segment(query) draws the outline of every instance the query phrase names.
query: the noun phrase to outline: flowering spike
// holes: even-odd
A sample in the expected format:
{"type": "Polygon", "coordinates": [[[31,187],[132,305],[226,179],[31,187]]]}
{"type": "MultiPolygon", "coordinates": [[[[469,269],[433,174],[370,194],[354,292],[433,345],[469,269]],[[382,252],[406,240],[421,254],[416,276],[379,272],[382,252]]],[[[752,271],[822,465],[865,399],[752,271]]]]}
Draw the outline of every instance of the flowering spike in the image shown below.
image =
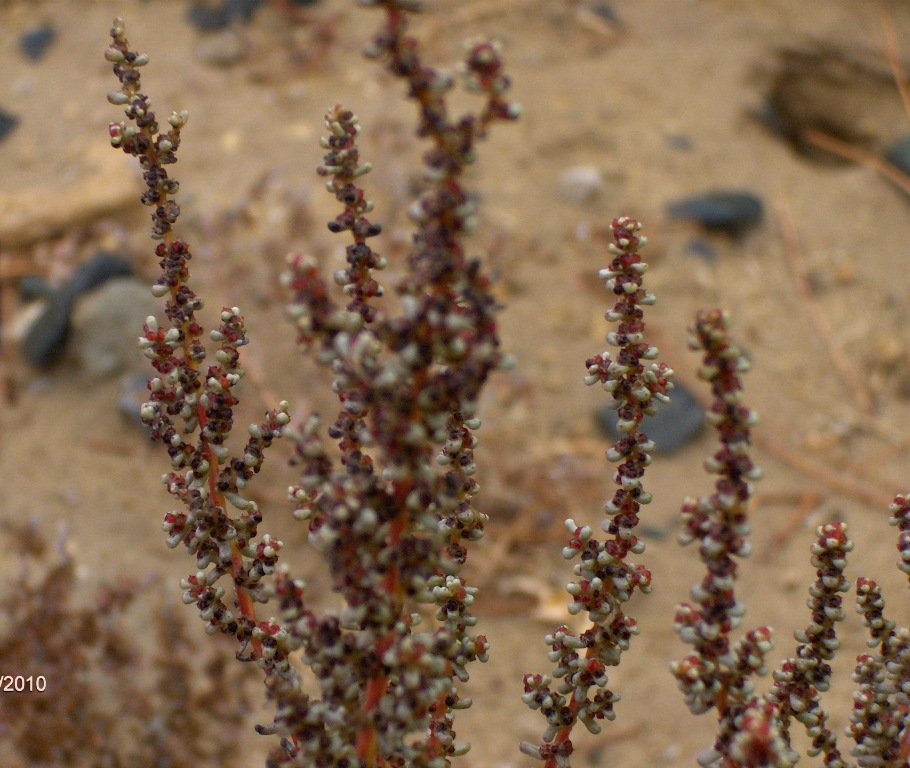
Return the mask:
{"type": "Polygon", "coordinates": [[[637,251],[647,242],[638,235],[640,223],[625,216],[613,221],[613,242],[608,250],[615,256],[610,266],[599,273],[617,299],[613,309],[606,313],[607,321],[618,324],[617,330],[607,333],[606,342],[619,350],[613,354],[607,351],[586,360],[586,385],[600,383],[612,398],[622,438],[606,452],[609,462],[622,462],[612,476],[617,489],[603,510],[609,518],[602,527],[613,538],[603,542],[593,538],[592,528],[565,521],[572,537],[562,553],[568,559],[581,558],[574,570],[579,579],[566,587],[573,599],[567,609],[572,616],[584,611],[591,626],[577,638],[563,625],[545,639],[551,647],[550,659],[556,663],[551,678],[564,681],[553,689],[550,676],[526,675],[524,702],[533,709],[540,709],[549,723],[540,746],[522,743],[522,752],[545,762],[547,768],[569,766],[572,749],[570,734],[579,720],[592,734],[600,731],[598,720],[614,718],[613,704],[620,698],[607,689],[606,666],[616,666],[638,628],[635,620],[623,613],[623,606],[635,591],[650,592],[651,571],[626,560],[627,554],[644,552],[644,545],[635,534],[640,508],[651,501],[651,495],[644,490],[642,480],[654,446],[641,429],[643,419],[656,413],[659,403],[667,402],[673,373],[665,364],[647,362],[655,359],[658,351],[644,342],[643,304],[653,303],[653,296],[642,289],[642,277],[647,268],[637,251]]]}
{"type": "Polygon", "coordinates": [[[240,493],[255,473],[260,471],[266,450],[289,422],[287,402],[267,414],[266,421],[256,427],[241,454],[232,456],[227,444],[231,434],[237,400],[234,391],[244,374],[238,350],[248,342],[244,320],[236,307],[222,309],[219,327],[211,333],[216,364],[201,368],[209,353],[196,314],[204,304],[189,285],[191,252],[187,244],[175,238],[173,227],[181,211],[173,198],[179,186],[164,167],[176,163],[182,130],[188,119],[186,111],[169,118],[170,130],[162,134],[147,96],[142,95],[139,68],[148,64],[148,56],[130,51],[122,19],[115,19],[111,32],[112,43],[105,55],[121,84],[121,91],[110,96],[109,102],[125,107],[126,122],[110,124],[111,144],[138,159],[147,186],[140,201],[154,208],[152,237],[160,241],[155,250],[161,272],[151,292],[158,298],[166,298],[166,324],[149,317],[138,342],[158,374],[148,384],[150,400],[139,409],[153,439],[165,445],[173,471],[164,477],[168,491],[184,505],[186,512],[166,514],[164,525],[168,546],[173,548],[182,543],[195,560],[200,573],[185,582],[183,601],[196,604],[208,632],[234,635],[241,644],[252,644],[253,656],[272,668],[282,656],[263,657],[262,639],[249,635],[248,627],[257,623],[254,603],[264,598],[259,579],[274,570],[278,546],[257,552],[250,548],[262,518],[257,506],[240,493]],[[225,575],[231,575],[232,604],[239,608],[239,617],[226,605],[224,588],[216,585],[225,575]],[[241,513],[232,518],[228,513],[229,505],[241,513]]]}

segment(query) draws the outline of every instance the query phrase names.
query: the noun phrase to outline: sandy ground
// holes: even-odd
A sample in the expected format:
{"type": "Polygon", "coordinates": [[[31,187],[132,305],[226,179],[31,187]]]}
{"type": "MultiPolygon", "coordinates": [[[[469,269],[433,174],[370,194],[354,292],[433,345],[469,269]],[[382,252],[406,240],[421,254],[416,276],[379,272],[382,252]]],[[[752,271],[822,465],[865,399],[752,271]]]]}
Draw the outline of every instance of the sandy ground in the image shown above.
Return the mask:
{"type": "MultiPolygon", "coordinates": [[[[765,472],[753,510],[755,556],[743,566],[739,593],[748,610],[744,627],[771,624],[777,633],[773,660],[793,651],[792,631],[806,623],[805,593],[813,574],[807,555],[816,524],[845,518],[857,546],[848,572],[884,582],[894,619],[910,620],[885,505],[894,492],[907,490],[910,349],[907,197],[869,167],[798,151],[754,117],[772,98],[793,111],[797,124],[822,129],[875,154],[910,130],[885,60],[879,19],[868,4],[834,0],[825,3],[623,0],[609,4],[619,23],[604,19],[594,2],[511,0],[493,2],[433,1],[415,29],[439,64],[455,62],[462,37],[490,33],[502,39],[524,120],[494,131],[470,180],[481,196],[480,226],[472,244],[500,278],[503,340],[518,366],[489,386],[478,458],[481,505],[491,516],[487,539],[472,554],[471,578],[484,589],[476,607],[493,653],[465,688],[476,706],[459,718],[458,735],[474,745],[463,766],[527,766],[516,744],[539,737],[544,721],[520,702],[521,674],[548,670],[543,634],[562,621],[569,567],[559,556],[568,515],[597,525],[612,475],[592,416],[607,396],[582,384],[584,358],[602,350],[607,296],[595,273],[608,263],[607,234],[611,217],[625,212],[645,222],[650,288],[659,297],[649,327],[668,362],[690,381],[697,361],[685,348],[685,328],[699,307],[725,306],[754,365],[746,383],[749,402],[763,416],[755,453],[765,472]],[[741,238],[703,233],[667,218],[666,203],[691,193],[724,188],[748,189],[765,201],[765,221],[741,238]],[[579,166],[598,178],[589,196],[565,189],[564,173],[579,166]]],[[[290,400],[296,416],[332,406],[326,375],[295,355],[277,278],[287,251],[312,251],[333,270],[342,247],[323,227],[336,206],[316,176],[323,112],[338,101],[357,112],[364,127],[362,152],[378,169],[364,180],[385,231],[377,246],[393,263],[402,257],[419,147],[409,137],[415,108],[400,99],[401,88],[359,55],[377,19],[344,0],[327,0],[313,8],[310,24],[292,25],[269,6],[251,24],[213,42],[185,22],[187,2],[6,1],[0,3],[0,105],[21,123],[0,145],[0,252],[7,267],[2,321],[11,330],[21,311],[13,289],[22,263],[59,278],[102,246],[126,252],[149,280],[155,271],[135,167],[107,146],[107,123],[120,113],[104,97],[116,85],[102,56],[112,16],[124,15],[132,44],[152,57],[143,82],[161,116],[186,108],[191,112],[179,164],[183,233],[197,252],[196,286],[211,308],[237,304],[248,318],[250,375],[238,423],[250,421],[279,397],[290,400]],[[58,38],[42,62],[26,62],[18,51],[18,34],[51,20],[58,38]],[[212,45],[225,47],[232,64],[215,66],[212,45]]],[[[194,568],[188,558],[165,548],[159,519],[172,505],[159,481],[167,460],[118,410],[122,372],[94,380],[73,359],[39,372],[19,361],[9,340],[3,345],[0,432],[0,516],[34,516],[52,533],[65,523],[85,588],[123,574],[160,573],[170,585],[194,568]]],[[[624,698],[601,738],[579,734],[577,765],[687,766],[712,741],[712,718],[689,716],[667,668],[684,651],[672,630],[673,609],[700,575],[696,554],[674,542],[680,500],[711,488],[700,464],[715,449],[707,433],[673,456],[656,458],[646,484],[656,498],[644,517],[648,550],[638,559],[654,572],[654,592],[631,605],[642,631],[610,682],[624,698]]],[[[282,499],[292,476],[285,447],[277,447],[253,494],[267,511],[262,529],[282,538],[317,595],[329,598],[319,563],[282,499]]],[[[851,660],[864,643],[860,619],[850,614],[829,700],[836,729],[848,722],[851,660]]],[[[898,44],[910,58],[910,10],[891,1],[898,44]]],[[[250,733],[251,755],[263,740],[250,733]]]]}

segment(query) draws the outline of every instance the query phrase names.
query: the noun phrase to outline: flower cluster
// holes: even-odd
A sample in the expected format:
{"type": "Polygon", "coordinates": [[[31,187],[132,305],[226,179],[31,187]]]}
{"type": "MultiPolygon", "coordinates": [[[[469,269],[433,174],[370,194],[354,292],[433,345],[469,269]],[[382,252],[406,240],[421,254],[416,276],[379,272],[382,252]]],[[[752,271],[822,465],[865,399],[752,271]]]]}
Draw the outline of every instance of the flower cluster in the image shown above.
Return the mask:
{"type": "Polygon", "coordinates": [[[283,282],[292,297],[290,308],[301,348],[332,369],[340,410],[327,432],[341,450],[337,465],[323,444],[319,419],[314,414],[300,430],[290,429],[287,402],[267,414],[265,422],[249,427],[249,441],[238,455],[227,447],[237,401],[235,389],[243,374],[238,350],[249,341],[238,308],[224,308],[220,326],[211,333],[217,364],[200,368],[208,354],[196,316],[203,303],[188,286],[190,249],[172,233],[180,210],[173,198],[179,187],[164,167],[175,162],[186,112],[170,118],[171,131],[162,134],[140,86],[139,69],[148,59],[129,50],[121,21],[115,21],[108,57],[123,87],[109,101],[126,107],[127,122],[111,124],[112,144],[139,159],[147,186],[142,202],[153,207],[153,231],[162,272],[152,292],[167,299],[167,327],[149,317],[140,343],[156,370],[142,415],[154,438],[166,446],[173,470],[164,477],[168,489],[185,507],[164,517],[169,546],[183,545],[196,559],[197,572],[182,580],[183,600],[196,605],[208,631],[234,634],[242,645],[237,657],[255,659],[266,672],[266,688],[276,707],[273,722],[257,730],[281,736],[281,745],[271,756],[272,765],[444,766],[468,748],[455,742],[453,712],[471,705],[456,689],[472,662],[487,660],[488,642],[473,631],[472,605],[476,592],[460,575],[469,542],[481,538],[487,517],[474,507],[477,404],[487,377],[506,362],[500,349],[491,284],[478,259],[465,256],[463,240],[475,221],[474,200],[460,180],[476,153],[475,146],[494,122],[515,119],[520,111],[504,97],[509,84],[497,44],[472,42],[460,70],[466,89],[483,97],[480,111],[449,118],[446,95],[455,80],[424,63],[406,27],[414,2],[388,0],[369,4],[384,9],[386,24],[368,51],[404,82],[421,109],[417,134],[432,143],[423,160],[427,190],[410,210],[417,229],[400,286],[402,313],[391,315],[381,302],[384,292],[374,275],[387,264],[368,244],[381,230],[366,217],[373,207],[356,181],[372,168],[359,160],[357,117],[339,105],[326,114],[325,159],[318,171],[343,209],[328,225],[333,233],[350,233],[346,266],[333,276],[347,303],[337,304],[313,259],[292,254],[283,282]],[[311,543],[322,553],[345,608],[319,615],[306,606],[306,585],[277,563],[282,543],[257,531],[263,514],[243,493],[272,441],[286,433],[295,441],[300,480],[289,492],[297,518],[308,523],[311,543]],[[292,654],[314,672],[320,696],[305,694],[292,654]],[[277,603],[279,615],[263,622],[256,616],[255,603],[277,603]],[[418,629],[422,606],[429,607],[436,625],[418,629]]]}
{"type": "MultiPolygon", "coordinates": [[[[910,682],[910,631],[884,616],[885,603],[879,586],[872,579],[860,578],[856,582],[857,610],[862,615],[870,636],[867,643],[872,652],[860,655],[857,659],[853,680],[857,685],[849,732],[856,743],[853,753],[861,765],[905,765],[910,757],[910,682]]],[[[896,495],[890,507],[891,516],[889,522],[899,528],[897,547],[900,554],[898,566],[903,573],[910,573],[910,500],[904,495],[896,495]]]]}
{"type": "MultiPolygon", "coordinates": [[[[391,316],[379,300],[384,292],[373,274],[387,263],[367,242],[381,230],[365,217],[373,207],[355,182],[372,168],[359,160],[357,117],[338,105],[326,115],[325,161],[318,171],[344,209],[328,226],[333,233],[350,233],[346,267],[333,276],[349,301],[343,309],[335,303],[313,259],[293,254],[283,281],[294,297],[290,308],[301,346],[331,368],[341,409],[327,432],[340,448],[340,467],[336,468],[320,438],[318,418],[312,417],[298,438],[297,457],[302,479],[290,491],[299,519],[309,522],[311,542],[326,556],[336,589],[347,606],[337,619],[285,613],[290,634],[303,644],[306,664],[318,671],[322,700],[301,699],[287,686],[271,691],[280,708],[275,727],[282,735],[300,734],[293,723],[322,724],[325,706],[333,709],[331,732],[296,739],[298,754],[310,762],[326,752],[322,737],[336,739],[333,754],[382,766],[397,756],[412,765],[444,765],[467,748],[454,742],[453,712],[471,703],[459,695],[453,681],[467,681],[470,662],[487,660],[487,638],[472,634],[474,590],[459,574],[467,556],[467,543],[481,538],[487,517],[472,504],[479,487],[474,479],[478,396],[489,374],[503,364],[495,323],[496,305],[479,261],[465,256],[462,240],[473,224],[474,203],[459,179],[475,156],[474,145],[494,120],[513,119],[519,112],[503,98],[507,83],[496,46],[477,42],[469,48],[463,67],[468,88],[486,97],[480,114],[448,118],[445,97],[453,79],[421,62],[415,41],[404,34],[411,2],[376,2],[386,10],[386,25],[368,51],[405,82],[420,107],[419,134],[433,143],[423,160],[428,189],[409,211],[417,228],[400,285],[403,313],[391,316]],[[432,605],[437,627],[418,631],[416,606],[432,605]]],[[[295,588],[285,582],[285,594],[295,595],[295,588]]]]}
{"type": "Polygon", "coordinates": [[[817,570],[817,579],[809,591],[808,607],[811,611],[811,621],[806,628],[795,633],[798,644],[795,655],[782,661],[773,673],[774,684],[764,698],[765,703],[776,707],[779,731],[786,748],[786,761],[794,764],[799,757],[790,746],[790,726],[792,718],[801,723],[812,740],[811,755],[822,754],[826,766],[844,765],[834,735],[826,725],[827,717],[821,706],[820,693],[828,690],[832,671],[829,663],[839,646],[834,625],[845,618],[840,594],[849,590],[849,583],[843,575],[846,564],[846,555],[853,547],[843,523],[835,522],[818,527],[818,539],[811,549],[811,563],[817,570]]]}
{"type": "Polygon", "coordinates": [[[607,287],[617,298],[614,307],[606,313],[606,320],[619,326],[605,336],[608,343],[619,350],[614,356],[606,351],[587,360],[585,384],[600,383],[612,398],[622,436],[607,452],[608,461],[620,463],[613,476],[617,489],[603,510],[609,519],[601,526],[612,538],[602,541],[594,538],[592,528],[567,519],[566,525],[573,537],[563,551],[565,559],[580,558],[574,569],[577,580],[566,587],[573,600],[567,608],[572,615],[585,611],[591,626],[577,637],[564,625],[544,638],[551,647],[550,660],[556,664],[550,675],[525,675],[523,700],[531,709],[539,709],[548,720],[541,744],[521,743],[522,752],[545,762],[547,768],[569,766],[573,747],[570,736],[578,720],[592,733],[600,732],[599,720],[614,718],[613,704],[620,698],[607,688],[606,667],[616,666],[638,628],[635,620],[622,609],[635,591],[650,592],[651,575],[648,569],[627,560],[627,554],[641,555],[645,547],[635,534],[641,506],[653,500],[641,483],[655,446],[640,428],[643,417],[655,415],[659,403],[668,402],[672,372],[665,364],[654,363],[659,351],[644,341],[643,307],[654,303],[654,296],[642,289],[642,277],[647,268],[638,251],[646,239],[638,235],[640,223],[624,216],[612,223],[614,242],[609,247],[614,257],[610,267],[599,272],[607,287]]]}

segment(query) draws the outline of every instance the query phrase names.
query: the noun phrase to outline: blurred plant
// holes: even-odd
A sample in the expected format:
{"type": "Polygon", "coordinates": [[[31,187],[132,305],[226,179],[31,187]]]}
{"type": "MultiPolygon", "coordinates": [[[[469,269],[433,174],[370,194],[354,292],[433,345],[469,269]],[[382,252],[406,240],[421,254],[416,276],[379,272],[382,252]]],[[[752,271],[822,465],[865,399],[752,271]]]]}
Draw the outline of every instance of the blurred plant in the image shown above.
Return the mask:
{"type": "MultiPolygon", "coordinates": [[[[172,605],[151,608],[156,651],[136,640],[137,598],[149,599],[149,584],[125,580],[100,585],[92,601],[79,605],[72,595],[77,588],[76,565],[62,537],[56,548],[51,548],[35,523],[17,524],[3,522],[4,549],[20,556],[19,574],[9,580],[0,603],[0,669],[5,673],[0,680],[0,743],[4,744],[4,765],[15,759],[28,766],[116,766],[192,768],[202,762],[227,766],[240,765],[238,745],[248,709],[242,687],[227,676],[223,652],[201,652],[189,638],[172,605]]],[[[147,622],[150,607],[146,605],[142,611],[147,622]]]]}

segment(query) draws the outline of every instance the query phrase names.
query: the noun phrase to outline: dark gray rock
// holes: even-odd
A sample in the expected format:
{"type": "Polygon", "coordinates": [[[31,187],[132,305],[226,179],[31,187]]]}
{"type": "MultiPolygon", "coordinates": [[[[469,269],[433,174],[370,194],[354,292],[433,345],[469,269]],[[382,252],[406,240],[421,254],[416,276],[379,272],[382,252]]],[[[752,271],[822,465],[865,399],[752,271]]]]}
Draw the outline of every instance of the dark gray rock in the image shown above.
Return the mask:
{"type": "MultiPolygon", "coordinates": [[[[645,417],[640,428],[655,444],[655,453],[673,453],[692,441],[704,428],[704,409],[680,383],[674,383],[674,389],[669,393],[670,402],[661,406],[655,417],[645,417]]],[[[596,420],[599,427],[611,440],[618,441],[623,435],[618,431],[616,411],[608,406],[596,411],[596,420]]]]}
{"type": "Polygon", "coordinates": [[[190,6],[187,12],[187,20],[200,32],[211,32],[223,30],[236,21],[247,23],[252,19],[260,4],[260,0],[223,0],[218,4],[203,2],[197,2],[190,6]]]}
{"type": "Polygon", "coordinates": [[[97,288],[110,279],[132,275],[132,268],[129,262],[111,253],[101,252],[78,267],[69,281],[55,291],[49,296],[44,310],[27,330],[20,345],[21,352],[28,362],[37,367],[47,367],[59,359],[65,350],[70,334],[71,315],[78,297],[97,288]]]}
{"type": "Polygon", "coordinates": [[[0,142],[7,137],[19,123],[19,118],[15,115],[1,108],[0,109],[0,142]]]}
{"type": "Polygon", "coordinates": [[[161,302],[153,297],[146,282],[132,278],[116,278],[78,300],[71,316],[72,331],[70,341],[71,356],[78,364],[80,370],[87,378],[98,380],[137,366],[144,371],[149,367],[148,362],[139,349],[137,339],[141,335],[143,324],[149,315],[162,314],[161,302]]]}
{"type": "Polygon", "coordinates": [[[692,221],[708,231],[720,231],[732,236],[739,236],[763,220],[764,209],[762,201],[753,193],[739,190],[716,190],[679,199],[668,204],[667,213],[670,219],[692,221]]]}
{"type": "Polygon", "coordinates": [[[887,149],[884,156],[887,161],[899,169],[904,174],[910,176],[910,136],[906,136],[898,140],[887,149]]]}
{"type": "Polygon", "coordinates": [[[56,40],[56,31],[52,24],[48,23],[27,31],[20,35],[19,40],[19,47],[24,57],[31,61],[36,62],[42,59],[51,45],[56,40]]]}

